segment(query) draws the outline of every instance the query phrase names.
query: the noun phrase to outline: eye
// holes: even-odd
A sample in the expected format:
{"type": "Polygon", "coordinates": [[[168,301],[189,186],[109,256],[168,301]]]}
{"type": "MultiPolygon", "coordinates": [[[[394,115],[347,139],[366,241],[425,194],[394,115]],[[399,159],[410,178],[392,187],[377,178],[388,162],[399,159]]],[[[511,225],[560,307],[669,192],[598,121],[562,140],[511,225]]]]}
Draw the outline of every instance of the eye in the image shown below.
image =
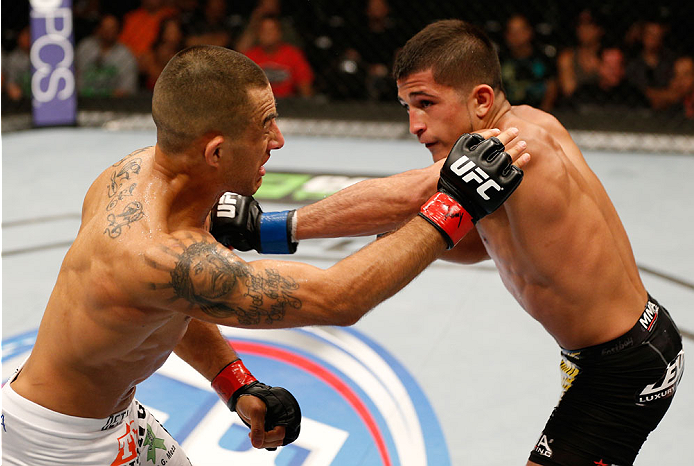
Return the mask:
{"type": "Polygon", "coordinates": [[[434,104],[432,101],[428,100],[422,100],[419,102],[419,106],[422,108],[427,108],[434,104]]]}

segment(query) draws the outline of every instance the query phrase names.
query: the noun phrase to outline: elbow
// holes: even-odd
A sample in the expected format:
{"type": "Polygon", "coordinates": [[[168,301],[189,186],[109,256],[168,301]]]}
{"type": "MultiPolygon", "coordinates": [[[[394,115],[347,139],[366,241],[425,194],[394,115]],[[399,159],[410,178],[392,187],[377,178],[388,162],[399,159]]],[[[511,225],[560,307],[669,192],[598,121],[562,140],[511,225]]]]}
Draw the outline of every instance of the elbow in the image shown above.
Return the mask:
{"type": "Polygon", "coordinates": [[[344,313],[336,325],[343,327],[347,327],[355,325],[365,314],[365,313],[344,313]]]}
{"type": "Polygon", "coordinates": [[[345,327],[354,325],[368,312],[373,308],[378,299],[374,295],[374,291],[365,286],[365,281],[355,277],[347,278],[352,272],[341,267],[332,266],[321,281],[320,289],[313,293],[314,303],[317,307],[317,325],[331,325],[345,327]]]}
{"type": "Polygon", "coordinates": [[[345,298],[336,302],[334,301],[324,309],[325,321],[326,324],[344,327],[348,327],[357,323],[369,310],[363,303],[360,303],[358,299],[345,298]]]}
{"type": "Polygon", "coordinates": [[[354,304],[349,302],[333,307],[329,312],[331,316],[330,320],[332,325],[343,327],[348,327],[355,324],[366,314],[367,310],[360,312],[360,308],[354,304]]]}

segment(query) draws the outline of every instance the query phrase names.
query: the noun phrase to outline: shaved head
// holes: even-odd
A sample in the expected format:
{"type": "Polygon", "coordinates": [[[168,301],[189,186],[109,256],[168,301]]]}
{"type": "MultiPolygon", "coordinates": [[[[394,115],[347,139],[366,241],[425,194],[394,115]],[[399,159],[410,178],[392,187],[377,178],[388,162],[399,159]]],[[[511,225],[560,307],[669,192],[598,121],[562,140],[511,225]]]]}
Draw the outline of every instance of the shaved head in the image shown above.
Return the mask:
{"type": "Polygon", "coordinates": [[[250,113],[248,91],[252,89],[264,88],[268,86],[268,80],[262,69],[246,56],[227,48],[210,46],[194,46],[181,51],[172,58],[161,73],[155,85],[152,102],[152,116],[157,128],[157,143],[166,153],[176,153],[185,151],[196,138],[208,133],[219,133],[229,136],[239,135],[246,127],[250,113]]]}

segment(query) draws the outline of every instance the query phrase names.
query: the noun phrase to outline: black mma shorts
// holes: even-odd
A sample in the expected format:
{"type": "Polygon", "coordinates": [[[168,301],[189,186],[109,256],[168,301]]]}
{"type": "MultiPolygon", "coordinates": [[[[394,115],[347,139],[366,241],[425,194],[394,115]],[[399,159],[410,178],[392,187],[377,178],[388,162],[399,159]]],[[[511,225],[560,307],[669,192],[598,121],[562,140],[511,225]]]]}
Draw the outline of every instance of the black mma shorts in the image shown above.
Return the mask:
{"type": "Polygon", "coordinates": [[[666,309],[661,306],[649,295],[645,310],[632,329],[622,336],[609,342],[578,350],[562,350],[561,366],[564,391],[530,456],[530,460],[541,465],[582,466],[631,465],[648,435],[658,424],[669,407],[684,369],[684,355],[681,335],[666,309]]]}

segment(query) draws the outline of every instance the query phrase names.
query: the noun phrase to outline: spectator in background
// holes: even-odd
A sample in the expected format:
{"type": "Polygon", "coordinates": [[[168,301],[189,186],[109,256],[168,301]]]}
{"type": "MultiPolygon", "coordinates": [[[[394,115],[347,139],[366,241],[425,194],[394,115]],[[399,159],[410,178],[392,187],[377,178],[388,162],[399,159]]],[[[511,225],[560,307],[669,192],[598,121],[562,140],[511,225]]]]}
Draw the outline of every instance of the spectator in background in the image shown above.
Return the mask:
{"type": "Polygon", "coordinates": [[[5,56],[2,64],[3,90],[11,100],[17,101],[31,96],[31,72],[30,53],[31,41],[30,28],[27,24],[20,32],[17,37],[17,46],[5,56]]]}
{"type": "Polygon", "coordinates": [[[694,119],[694,59],[690,56],[684,56],[676,59],[673,69],[673,76],[670,87],[677,98],[676,104],[680,106],[685,117],[690,119],[694,119]]]}
{"type": "Polygon", "coordinates": [[[558,93],[553,60],[542,52],[534,42],[534,31],[526,16],[517,14],[512,16],[507,20],[504,35],[505,45],[500,54],[500,59],[503,84],[506,96],[512,105],[526,104],[540,108],[545,111],[550,111],[553,107],[558,93]]]}
{"type": "Polygon", "coordinates": [[[576,19],[575,30],[576,45],[565,49],[559,54],[557,61],[558,83],[561,99],[569,100],[576,89],[584,85],[597,83],[599,76],[599,71],[601,42],[604,34],[604,28],[599,24],[591,11],[587,9],[580,12],[576,19]]]}
{"type": "Polygon", "coordinates": [[[160,25],[158,34],[151,48],[143,54],[140,63],[145,80],[146,89],[153,90],[157,79],[166,65],[173,56],[185,47],[184,36],[180,20],[176,17],[170,17],[163,20],[160,25]]]}
{"type": "Polygon", "coordinates": [[[691,119],[694,118],[694,59],[690,56],[682,56],[674,61],[672,78],[667,88],[659,89],[652,89],[649,99],[655,109],[668,111],[673,115],[679,114],[691,119]]]}
{"type": "Polygon", "coordinates": [[[394,80],[391,75],[392,66],[396,50],[403,45],[410,36],[409,31],[392,16],[388,0],[366,0],[365,17],[356,26],[353,42],[358,55],[366,70],[366,88],[368,98],[372,100],[385,100],[390,101],[397,93],[397,88],[394,80]]]}
{"type": "Polygon", "coordinates": [[[257,0],[256,6],[252,11],[245,28],[237,40],[235,45],[235,49],[240,52],[245,54],[251,48],[260,44],[260,25],[264,18],[271,16],[275,17],[280,24],[283,42],[299,48],[303,48],[303,42],[300,35],[295,27],[293,18],[282,14],[281,0],[257,0]]]}
{"type": "Polygon", "coordinates": [[[160,25],[165,18],[174,16],[178,13],[175,8],[165,5],[163,0],[141,0],[141,7],[130,12],[124,15],[123,26],[119,40],[128,47],[137,60],[139,65],[140,71],[144,72],[144,65],[141,61],[144,55],[152,49],[153,45],[159,34],[160,25]]]}
{"type": "Polygon", "coordinates": [[[229,18],[227,14],[227,5],[226,0],[204,0],[202,8],[198,9],[190,22],[184,24],[184,29],[186,37],[186,46],[201,45],[212,45],[231,48],[232,44],[232,32],[234,25],[229,22],[229,18]]]}
{"type": "Polygon", "coordinates": [[[672,72],[676,56],[673,51],[666,47],[664,39],[667,31],[666,24],[657,20],[649,20],[644,22],[641,32],[641,48],[639,53],[628,62],[626,72],[630,82],[637,87],[648,97],[652,107],[656,109],[662,107],[665,103],[659,100],[662,95],[661,91],[668,87],[672,76],[672,72]]]}
{"type": "Polygon", "coordinates": [[[283,41],[281,26],[279,19],[273,16],[268,16],[261,19],[258,28],[258,45],[246,51],[245,54],[262,68],[269,80],[275,97],[282,98],[299,96],[308,97],[313,95],[313,87],[314,73],[302,50],[283,41]]]}
{"type": "Polygon", "coordinates": [[[5,94],[5,65],[7,62],[7,55],[5,52],[5,48],[0,43],[0,89],[2,89],[2,93],[5,94]]]}
{"type": "Polygon", "coordinates": [[[195,17],[199,14],[202,7],[204,3],[204,0],[168,0],[173,2],[175,8],[176,8],[178,17],[184,25],[192,22],[195,17]]]}
{"type": "Polygon", "coordinates": [[[76,50],[76,68],[78,92],[80,96],[91,96],[118,97],[135,94],[138,86],[138,71],[137,62],[127,47],[118,42],[120,23],[114,15],[106,15],[101,20],[93,34],[81,40],[76,50]]]}
{"type": "Polygon", "coordinates": [[[599,78],[597,83],[587,83],[578,88],[573,95],[572,100],[573,106],[579,110],[592,107],[598,107],[602,110],[610,107],[614,109],[635,108],[648,108],[648,101],[639,88],[635,86],[625,78],[625,60],[623,51],[619,47],[611,46],[603,49],[600,55],[599,78]]]}
{"type": "Polygon", "coordinates": [[[74,37],[75,43],[78,43],[95,31],[102,19],[102,14],[100,0],[73,0],[72,5],[73,17],[74,37]]]}

